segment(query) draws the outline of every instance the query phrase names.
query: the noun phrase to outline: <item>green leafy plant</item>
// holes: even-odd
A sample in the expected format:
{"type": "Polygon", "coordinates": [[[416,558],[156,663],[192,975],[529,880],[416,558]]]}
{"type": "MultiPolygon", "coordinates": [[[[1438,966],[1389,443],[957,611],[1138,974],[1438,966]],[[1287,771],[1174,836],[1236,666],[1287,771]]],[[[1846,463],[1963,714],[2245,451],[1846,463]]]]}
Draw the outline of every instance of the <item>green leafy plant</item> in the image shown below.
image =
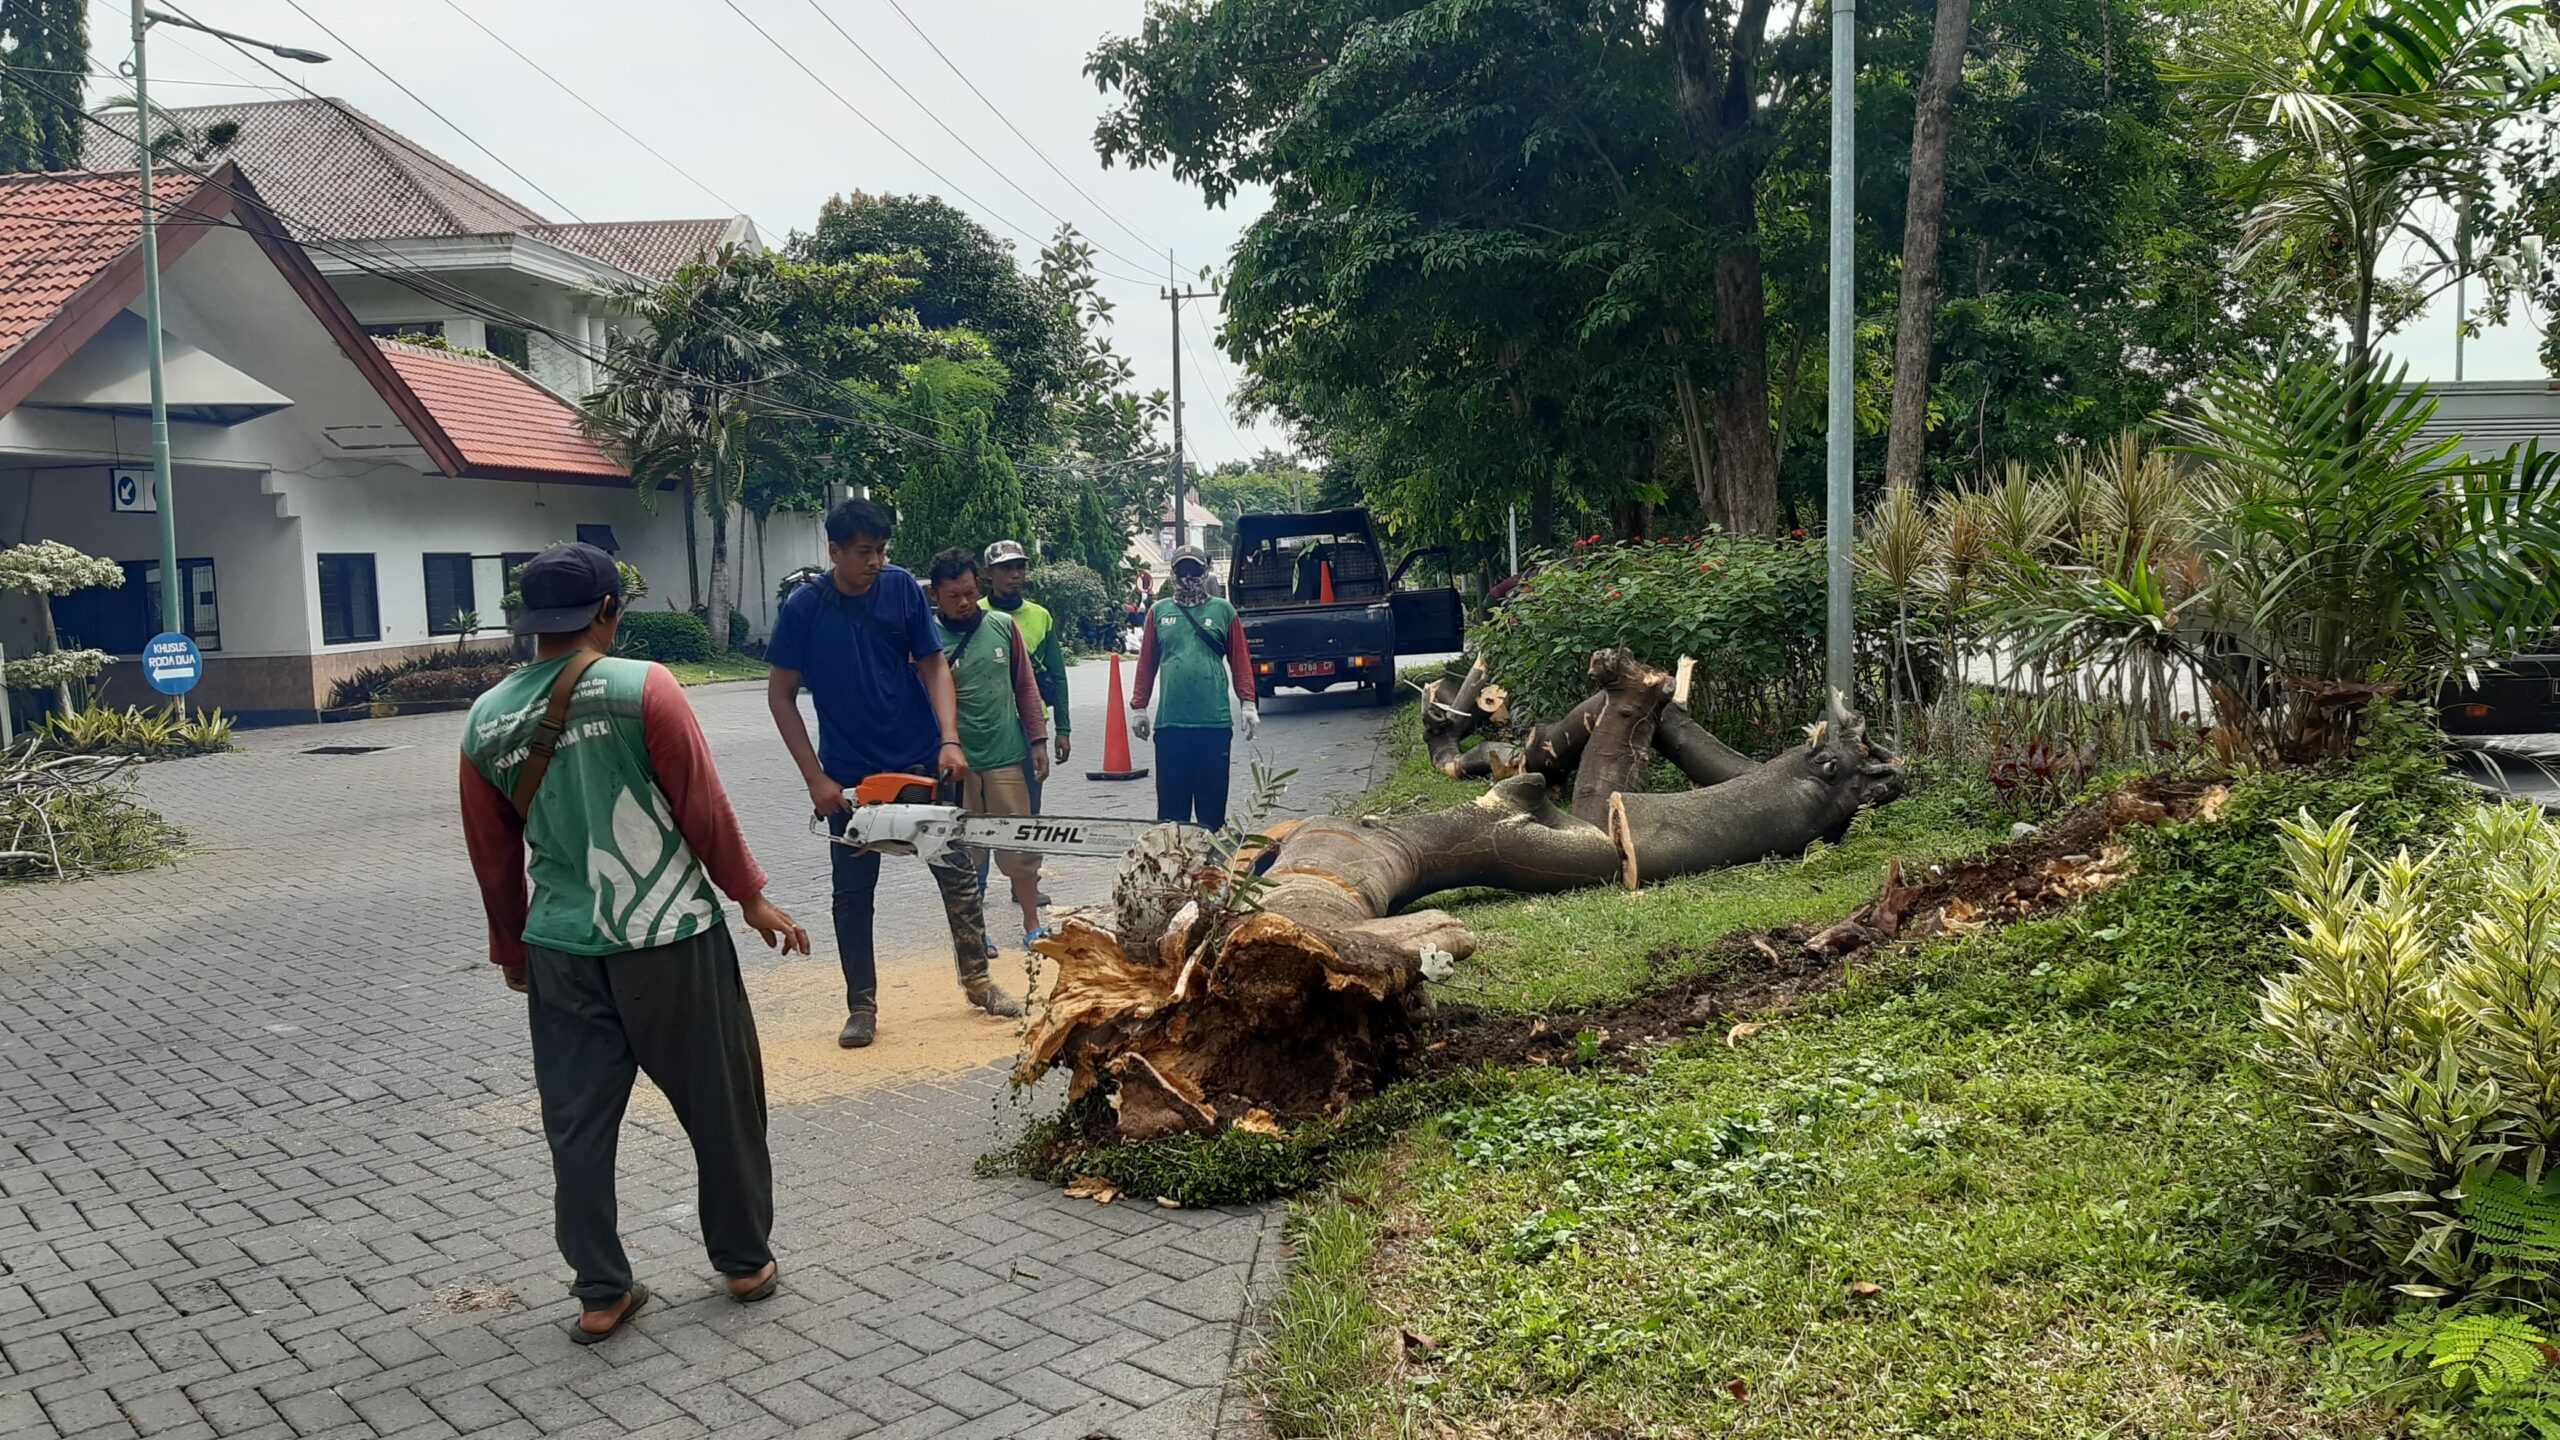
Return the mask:
{"type": "Polygon", "coordinates": [[[2346,1168],[2374,1188],[2371,1233],[2422,1294],[2495,1281],[2491,1261],[2534,1261],[2542,1179],[2560,1123],[2560,829],[2527,807],[2480,808],[2459,818],[2440,847],[2427,854],[2371,855],[2357,845],[2353,811],[2322,824],[2305,812],[2278,826],[2290,879],[2276,897],[2293,923],[2283,934],[2295,968],[2268,980],[2260,1003],[2260,1059],[2316,1125],[2338,1140],[2346,1168]]]}
{"type": "Polygon", "coordinates": [[[713,652],[709,628],[702,616],[686,612],[662,611],[636,611],[623,617],[614,646],[617,654],[659,662],[699,662],[711,659],[713,652]]]}
{"type": "MultiPolygon", "coordinates": [[[[1741,749],[1762,753],[1787,742],[1824,701],[1823,652],[1827,575],[1820,545],[1710,533],[1690,539],[1607,547],[1589,544],[1543,562],[1521,591],[1475,633],[1478,650],[1526,716],[1560,716],[1589,693],[1588,658],[1601,646],[1624,645],[1649,662],[1667,669],[1684,655],[1699,661],[1689,707],[1701,724],[1741,749]]],[[[1895,627],[1893,603],[1880,585],[1860,587],[1861,633],[1884,636],[1895,627]]],[[[1888,652],[1863,655],[1859,689],[1864,702],[1882,700],[1888,652]]],[[[1927,671],[1920,684],[1932,684],[1935,668],[1926,652],[1902,656],[1909,666],[1927,671]]]]}
{"type": "Polygon", "coordinates": [[[173,704],[153,711],[135,707],[119,710],[99,705],[49,716],[39,736],[43,748],[67,753],[136,756],[150,759],[171,758],[231,749],[233,721],[217,709],[182,715],[173,704]]]}
{"type": "Polygon", "coordinates": [[[2404,1311],[2386,1326],[2345,1336],[2338,1347],[2343,1358],[2389,1367],[2395,1378],[2387,1388],[2403,1400],[2432,1411],[2450,1405],[2491,1435],[2560,1440],[2560,1381],[2555,1381],[2551,1365],[2560,1352],[2547,1330],[2512,1312],[2469,1307],[2404,1311]]]}

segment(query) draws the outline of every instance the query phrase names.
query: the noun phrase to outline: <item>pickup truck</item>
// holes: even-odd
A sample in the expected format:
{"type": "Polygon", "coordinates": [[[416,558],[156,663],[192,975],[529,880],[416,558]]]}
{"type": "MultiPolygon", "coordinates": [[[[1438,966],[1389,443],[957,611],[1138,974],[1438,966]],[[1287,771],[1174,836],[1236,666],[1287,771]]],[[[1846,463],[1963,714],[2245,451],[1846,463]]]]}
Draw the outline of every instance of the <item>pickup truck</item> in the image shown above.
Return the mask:
{"type": "Polygon", "coordinates": [[[1242,515],[1235,526],[1226,590],[1242,621],[1261,690],[1292,688],[1321,691],[1342,683],[1364,684],[1377,704],[1393,698],[1397,656],[1450,653],[1462,649],[1465,606],[1454,586],[1407,584],[1421,562],[1446,559],[1445,548],[1417,549],[1389,572],[1367,510],[1354,508],[1308,513],[1242,515]]]}

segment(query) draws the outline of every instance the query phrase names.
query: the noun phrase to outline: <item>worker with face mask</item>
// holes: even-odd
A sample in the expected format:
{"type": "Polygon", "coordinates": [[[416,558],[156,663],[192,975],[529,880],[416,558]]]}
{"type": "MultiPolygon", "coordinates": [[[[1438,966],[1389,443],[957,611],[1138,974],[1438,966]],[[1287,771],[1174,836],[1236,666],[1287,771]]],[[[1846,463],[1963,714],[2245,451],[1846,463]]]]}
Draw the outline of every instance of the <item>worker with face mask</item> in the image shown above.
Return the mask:
{"type": "Polygon", "coordinates": [[[1226,823],[1234,730],[1239,725],[1246,741],[1254,739],[1259,721],[1253,669],[1243,625],[1233,605],[1208,593],[1206,555],[1196,546],[1182,546],[1173,557],[1174,595],[1156,602],[1145,614],[1132,700],[1137,738],[1155,743],[1159,819],[1218,829],[1226,823]],[[1152,716],[1147,712],[1161,678],[1163,695],[1152,716]]]}

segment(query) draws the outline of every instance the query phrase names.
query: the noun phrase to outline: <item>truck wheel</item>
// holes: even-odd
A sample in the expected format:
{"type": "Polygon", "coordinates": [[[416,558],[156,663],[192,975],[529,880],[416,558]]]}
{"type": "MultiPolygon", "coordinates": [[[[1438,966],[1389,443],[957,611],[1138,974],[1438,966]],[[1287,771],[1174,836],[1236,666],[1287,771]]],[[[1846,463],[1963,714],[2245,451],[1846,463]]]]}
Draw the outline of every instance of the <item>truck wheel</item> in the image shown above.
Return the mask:
{"type": "Polygon", "coordinates": [[[1375,706],[1385,706],[1391,703],[1394,697],[1395,677],[1388,673],[1368,682],[1370,703],[1375,706]]]}

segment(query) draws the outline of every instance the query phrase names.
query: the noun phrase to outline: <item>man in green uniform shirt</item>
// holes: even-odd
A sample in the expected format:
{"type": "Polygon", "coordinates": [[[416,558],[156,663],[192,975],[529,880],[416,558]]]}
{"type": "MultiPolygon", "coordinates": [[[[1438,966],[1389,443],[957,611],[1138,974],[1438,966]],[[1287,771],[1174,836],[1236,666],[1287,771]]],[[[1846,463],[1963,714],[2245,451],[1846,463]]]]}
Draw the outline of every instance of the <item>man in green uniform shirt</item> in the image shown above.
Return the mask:
{"type": "Polygon", "coordinates": [[[1138,738],[1156,744],[1159,820],[1195,823],[1210,830],[1224,827],[1229,796],[1233,726],[1240,721],[1243,737],[1250,743],[1259,727],[1254,674],[1242,623],[1231,603],[1207,594],[1207,558],[1197,547],[1183,546],[1173,555],[1174,595],[1156,602],[1146,613],[1131,705],[1138,712],[1133,727],[1138,738]],[[1152,717],[1146,711],[1161,678],[1163,696],[1152,717]],[[1230,688],[1241,712],[1229,709],[1230,688]]]}
{"type": "MultiPolygon", "coordinates": [[[[983,555],[983,573],[987,608],[1012,616],[1026,648],[1044,706],[1050,711],[1055,763],[1063,766],[1072,756],[1071,721],[1066,658],[1051,611],[1026,596],[1029,559],[1026,549],[1014,539],[1001,539],[989,545],[983,555]]],[[[1044,770],[1036,776],[1028,756],[1023,765],[1029,793],[1029,813],[1041,814],[1044,770]]],[[[986,886],[989,869],[982,863],[978,874],[982,891],[986,886]]]]}
{"type": "MultiPolygon", "coordinates": [[[[953,674],[958,730],[969,770],[963,781],[962,808],[980,814],[1023,815],[1032,814],[1030,784],[1048,776],[1047,721],[1024,641],[1011,615],[981,606],[977,558],[957,546],[935,556],[928,571],[935,623],[953,674]]],[[[1026,947],[1039,932],[1038,856],[1024,852],[998,851],[994,863],[1009,879],[1022,913],[1026,947]]]]}

